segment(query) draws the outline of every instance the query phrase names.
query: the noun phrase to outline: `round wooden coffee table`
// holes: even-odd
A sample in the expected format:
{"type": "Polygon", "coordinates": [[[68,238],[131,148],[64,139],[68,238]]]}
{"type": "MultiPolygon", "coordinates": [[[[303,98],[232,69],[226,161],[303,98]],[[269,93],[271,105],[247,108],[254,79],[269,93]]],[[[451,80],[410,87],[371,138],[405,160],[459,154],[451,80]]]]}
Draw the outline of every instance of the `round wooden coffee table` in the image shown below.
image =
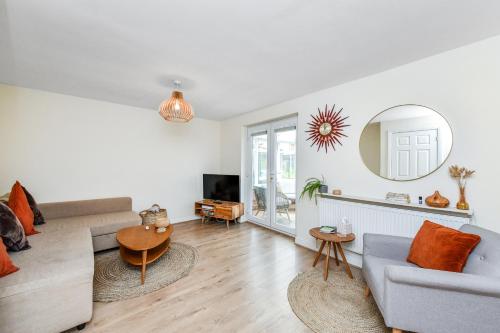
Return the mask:
{"type": "Polygon", "coordinates": [[[317,239],[322,241],[319,251],[318,251],[313,264],[314,268],[322,254],[323,249],[326,243],[328,244],[328,248],[325,260],[324,271],[324,280],[326,281],[328,277],[328,273],[330,254],[331,248],[333,244],[333,251],[334,249],[335,260],[337,267],[339,264],[337,253],[337,247],[342,259],[347,273],[352,280],[353,276],[346,258],[341,245],[342,242],[349,242],[355,240],[355,235],[351,233],[352,234],[345,235],[322,233],[319,227],[313,228],[309,230],[310,235],[317,239]]]}
{"type": "Polygon", "coordinates": [[[120,255],[123,260],[135,266],[141,266],[141,284],[144,284],[145,279],[146,265],[158,259],[159,258],[170,249],[170,237],[173,231],[173,226],[169,225],[164,233],[157,233],[154,225],[150,225],[148,230],[144,225],[137,226],[120,229],[117,233],[116,238],[120,246],[120,255]]]}

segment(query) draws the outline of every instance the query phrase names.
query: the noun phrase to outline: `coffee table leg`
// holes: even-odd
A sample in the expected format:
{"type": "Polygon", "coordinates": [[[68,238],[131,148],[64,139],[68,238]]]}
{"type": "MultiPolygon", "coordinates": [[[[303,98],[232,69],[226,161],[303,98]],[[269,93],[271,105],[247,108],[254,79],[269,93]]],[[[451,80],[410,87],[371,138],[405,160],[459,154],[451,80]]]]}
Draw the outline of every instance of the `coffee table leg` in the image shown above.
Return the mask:
{"type": "Polygon", "coordinates": [[[333,243],[333,247],[334,253],[335,258],[336,266],[339,266],[339,264],[337,252],[337,246],[336,248],[337,243],[333,243]]]}
{"type": "Polygon", "coordinates": [[[324,280],[326,281],[328,277],[328,273],[329,265],[330,254],[332,242],[327,242],[328,244],[328,249],[326,255],[327,255],[326,257],[324,271],[324,280]]]}
{"type": "Polygon", "coordinates": [[[326,241],[322,241],[321,246],[320,244],[320,249],[318,251],[313,264],[312,266],[315,267],[318,261],[322,254],[322,252],[324,248],[326,241]]]}
{"type": "Polygon", "coordinates": [[[142,253],[142,262],[141,279],[141,284],[143,285],[145,281],[146,263],[147,254],[147,250],[143,250],[142,253]]]}
{"type": "Polygon", "coordinates": [[[346,271],[350,278],[353,279],[353,276],[346,258],[342,248],[341,243],[337,243],[338,249],[342,257],[344,265],[345,265],[346,271]]]}

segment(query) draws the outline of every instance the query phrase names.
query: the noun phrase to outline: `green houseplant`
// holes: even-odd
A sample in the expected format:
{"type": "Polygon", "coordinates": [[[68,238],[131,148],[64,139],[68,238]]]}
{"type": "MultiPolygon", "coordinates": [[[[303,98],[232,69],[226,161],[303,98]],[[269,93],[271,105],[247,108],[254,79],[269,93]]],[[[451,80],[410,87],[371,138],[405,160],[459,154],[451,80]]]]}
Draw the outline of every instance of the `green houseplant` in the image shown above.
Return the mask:
{"type": "Polygon", "coordinates": [[[317,200],[315,195],[318,191],[320,193],[324,193],[328,192],[328,188],[325,184],[324,176],[321,180],[317,178],[313,177],[308,179],[307,179],[303,189],[301,193],[300,198],[307,194],[307,195],[311,201],[313,197],[314,197],[316,204],[317,200]]]}

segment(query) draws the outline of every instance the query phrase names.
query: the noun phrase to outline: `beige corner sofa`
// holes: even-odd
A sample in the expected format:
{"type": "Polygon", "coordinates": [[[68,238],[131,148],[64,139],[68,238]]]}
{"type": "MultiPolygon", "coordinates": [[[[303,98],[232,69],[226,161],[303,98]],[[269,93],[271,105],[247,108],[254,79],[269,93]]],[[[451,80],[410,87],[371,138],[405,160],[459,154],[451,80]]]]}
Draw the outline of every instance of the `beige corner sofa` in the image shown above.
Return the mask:
{"type": "Polygon", "coordinates": [[[132,198],[122,197],[116,198],[39,204],[40,208],[46,220],[46,224],[35,227],[41,233],[28,237],[32,249],[19,252],[9,252],[10,256],[16,266],[20,267],[19,271],[0,279],[0,332],[16,333],[41,332],[60,332],[78,326],[80,330],[92,318],[92,292],[94,268],[94,252],[117,247],[116,232],[120,228],[141,224],[141,217],[132,210],[132,198]]]}

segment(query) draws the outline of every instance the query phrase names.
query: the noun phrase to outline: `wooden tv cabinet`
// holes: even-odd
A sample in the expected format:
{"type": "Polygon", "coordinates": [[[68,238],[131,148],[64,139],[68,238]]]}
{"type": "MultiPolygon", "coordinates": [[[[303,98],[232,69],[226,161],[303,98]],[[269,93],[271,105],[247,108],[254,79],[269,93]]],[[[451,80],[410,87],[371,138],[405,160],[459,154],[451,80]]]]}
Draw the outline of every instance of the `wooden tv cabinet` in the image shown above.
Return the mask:
{"type": "Polygon", "coordinates": [[[217,201],[205,199],[195,202],[195,213],[197,216],[201,216],[203,224],[208,218],[213,218],[225,220],[227,228],[229,229],[229,222],[234,220],[235,224],[239,218],[244,214],[244,204],[240,202],[217,201]],[[207,209],[202,209],[203,206],[207,207],[207,209]]]}

